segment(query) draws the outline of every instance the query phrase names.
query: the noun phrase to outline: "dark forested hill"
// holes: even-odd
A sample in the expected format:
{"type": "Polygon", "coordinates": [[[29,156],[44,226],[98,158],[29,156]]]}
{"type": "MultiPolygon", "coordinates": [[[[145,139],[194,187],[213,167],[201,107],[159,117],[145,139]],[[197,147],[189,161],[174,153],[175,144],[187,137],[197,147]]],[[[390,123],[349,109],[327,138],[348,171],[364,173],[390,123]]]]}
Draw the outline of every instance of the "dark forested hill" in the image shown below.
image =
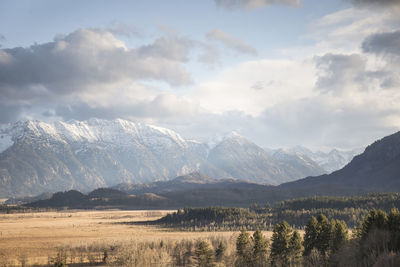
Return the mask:
{"type": "Polygon", "coordinates": [[[296,195],[345,195],[358,194],[366,192],[400,192],[400,131],[394,134],[381,139],[368,146],[363,153],[357,156],[348,164],[342,169],[332,173],[332,174],[306,178],[283,184],[279,188],[283,190],[289,190],[296,195]]]}

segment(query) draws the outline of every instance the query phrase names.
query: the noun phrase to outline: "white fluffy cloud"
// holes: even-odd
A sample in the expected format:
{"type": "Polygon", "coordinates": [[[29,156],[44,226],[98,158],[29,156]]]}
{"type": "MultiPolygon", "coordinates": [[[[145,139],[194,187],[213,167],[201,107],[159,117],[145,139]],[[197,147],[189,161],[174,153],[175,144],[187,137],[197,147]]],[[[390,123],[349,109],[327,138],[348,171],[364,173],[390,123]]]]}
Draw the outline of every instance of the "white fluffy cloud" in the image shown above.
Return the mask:
{"type": "Polygon", "coordinates": [[[202,108],[211,112],[220,113],[236,110],[255,116],[259,114],[266,108],[284,102],[291,101],[314,94],[312,89],[315,82],[315,74],[314,66],[311,60],[298,62],[289,60],[261,60],[246,62],[231,68],[224,69],[213,79],[198,85],[197,89],[191,94],[191,97],[198,99],[202,108]]]}
{"type": "Polygon", "coordinates": [[[63,105],[67,103],[84,103],[89,106],[98,108],[97,104],[103,107],[105,102],[119,105],[122,99],[131,99],[135,102],[155,99],[160,92],[139,84],[144,81],[159,81],[175,87],[190,85],[192,81],[190,74],[186,70],[184,64],[188,60],[188,56],[193,44],[189,39],[177,36],[160,37],[150,44],[133,48],[126,47],[125,43],[108,31],[95,29],[81,29],[65,36],[57,36],[52,42],[41,44],[36,44],[26,48],[19,47],[0,50],[0,101],[1,105],[15,106],[20,108],[10,108],[8,113],[2,111],[0,120],[5,123],[10,117],[15,118],[22,109],[37,105],[63,105]],[[12,110],[15,114],[11,117],[12,110]]]}

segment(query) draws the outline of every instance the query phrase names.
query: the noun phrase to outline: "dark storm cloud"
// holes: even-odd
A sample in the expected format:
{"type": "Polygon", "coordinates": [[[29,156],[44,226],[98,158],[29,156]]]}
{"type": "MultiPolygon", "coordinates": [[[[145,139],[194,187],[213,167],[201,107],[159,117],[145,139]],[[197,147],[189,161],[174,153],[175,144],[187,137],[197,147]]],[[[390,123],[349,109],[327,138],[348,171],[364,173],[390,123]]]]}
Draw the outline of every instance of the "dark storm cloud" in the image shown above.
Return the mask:
{"type": "Polygon", "coordinates": [[[362,44],[363,52],[367,53],[371,53],[379,55],[400,56],[400,30],[390,32],[386,32],[373,34],[366,38],[362,44]]]}
{"type": "Polygon", "coordinates": [[[300,4],[300,0],[215,0],[216,5],[223,8],[228,9],[255,9],[260,8],[264,6],[275,5],[280,5],[297,6],[300,4]]]}

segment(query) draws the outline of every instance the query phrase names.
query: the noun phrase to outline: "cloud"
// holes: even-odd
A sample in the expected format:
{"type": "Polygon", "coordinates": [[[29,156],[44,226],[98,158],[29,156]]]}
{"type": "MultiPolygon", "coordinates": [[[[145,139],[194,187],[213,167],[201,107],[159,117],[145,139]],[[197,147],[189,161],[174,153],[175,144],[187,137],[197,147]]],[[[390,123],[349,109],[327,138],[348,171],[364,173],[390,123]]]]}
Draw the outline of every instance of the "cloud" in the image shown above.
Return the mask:
{"type": "Polygon", "coordinates": [[[400,2],[397,0],[347,0],[356,6],[380,6],[385,7],[396,6],[400,6],[400,2]]]}
{"type": "Polygon", "coordinates": [[[135,120],[138,119],[153,119],[160,120],[171,117],[182,118],[190,116],[196,113],[198,110],[198,105],[184,98],[178,97],[172,94],[163,93],[150,100],[137,101],[134,103],[112,102],[107,105],[91,105],[85,102],[81,102],[70,105],[57,106],[54,115],[60,117],[65,120],[69,120],[73,119],[80,120],[85,120],[94,117],[108,119],[122,118],[135,120]]]}
{"type": "Polygon", "coordinates": [[[400,86],[400,43],[400,32],[398,29],[397,31],[383,32],[373,34],[367,37],[363,42],[361,47],[364,53],[375,56],[381,63],[380,69],[387,74],[384,78],[381,83],[381,87],[387,89],[398,89],[400,86]]]}
{"type": "Polygon", "coordinates": [[[214,79],[200,84],[188,97],[198,100],[202,111],[183,121],[173,122],[170,117],[167,121],[160,121],[168,127],[172,127],[187,136],[210,136],[232,130],[236,130],[262,146],[288,146],[302,144],[307,146],[352,148],[365,145],[381,137],[392,133],[400,129],[400,110],[398,106],[400,99],[400,90],[388,90],[385,86],[389,78],[395,76],[392,71],[375,64],[375,60],[366,54],[338,54],[328,53],[308,60],[263,60],[249,61],[233,67],[223,69],[214,79]]]}
{"type": "Polygon", "coordinates": [[[128,48],[125,43],[106,30],[92,29],[79,29],[67,35],[56,36],[53,41],[28,47],[17,47],[5,49],[0,49],[0,102],[8,103],[14,107],[9,109],[9,115],[3,114],[3,120],[15,118],[30,106],[41,106],[50,109],[58,105],[85,103],[92,107],[101,107],[106,102],[117,103],[114,96],[120,94],[121,98],[133,101],[142,101],[151,99],[160,94],[160,92],[149,87],[139,86],[139,83],[148,82],[160,82],[175,87],[190,85],[192,81],[190,74],[186,71],[184,63],[188,61],[193,44],[189,38],[174,36],[166,36],[158,38],[152,43],[132,48],[128,48]]]}
{"type": "Polygon", "coordinates": [[[181,37],[174,35],[170,35],[170,36],[158,38],[152,44],[143,46],[138,49],[138,53],[143,57],[157,57],[171,60],[173,61],[186,62],[189,60],[188,56],[191,49],[195,46],[195,42],[190,39],[185,37],[181,37]]]}
{"type": "Polygon", "coordinates": [[[18,115],[21,111],[22,107],[20,105],[10,104],[6,102],[0,101],[0,124],[5,123],[12,122],[18,119],[18,115]]]}
{"type": "Polygon", "coordinates": [[[218,64],[220,60],[220,53],[217,47],[206,43],[202,43],[200,44],[201,46],[203,51],[198,57],[198,61],[204,64],[211,66],[218,64]]]}
{"type": "Polygon", "coordinates": [[[242,40],[234,37],[227,33],[221,30],[217,29],[212,31],[207,34],[207,39],[212,40],[219,42],[228,48],[235,51],[239,53],[253,55],[257,55],[257,50],[253,47],[247,44],[242,40]]]}
{"type": "Polygon", "coordinates": [[[190,76],[179,62],[185,61],[189,48],[184,45],[188,43],[182,43],[176,39],[161,38],[149,45],[131,49],[127,48],[124,43],[108,32],[82,29],[65,36],[57,36],[54,41],[43,44],[36,44],[26,48],[19,47],[0,50],[0,89],[3,97],[30,95],[36,91],[40,94],[45,93],[62,95],[77,91],[86,90],[90,87],[94,87],[98,84],[110,84],[123,81],[153,80],[165,82],[173,86],[181,86],[190,84],[191,80],[190,76]],[[173,52],[168,53],[169,49],[173,52]]]}
{"type": "Polygon", "coordinates": [[[372,12],[379,13],[383,13],[384,11],[386,17],[392,17],[397,20],[400,13],[400,1],[396,0],[346,0],[349,2],[353,4],[356,8],[368,10],[372,12]]]}
{"type": "Polygon", "coordinates": [[[369,36],[364,40],[362,44],[362,48],[363,52],[367,53],[371,53],[379,55],[392,56],[400,56],[400,30],[397,31],[377,33],[373,34],[369,36]]]}
{"type": "Polygon", "coordinates": [[[220,113],[204,112],[199,112],[185,118],[166,117],[156,123],[175,130],[184,136],[204,141],[208,138],[234,130],[263,147],[279,147],[301,145],[313,147],[326,147],[349,148],[361,147],[372,142],[377,139],[394,132],[400,129],[400,111],[396,106],[395,102],[400,100],[398,95],[393,99],[388,96],[380,96],[366,92],[357,95],[357,99],[345,98],[337,96],[320,95],[287,101],[282,101],[266,108],[259,115],[253,115],[237,110],[233,110],[220,113]]]}
{"type": "Polygon", "coordinates": [[[2,47],[2,43],[6,42],[6,39],[4,35],[0,34],[0,49],[2,47]]]}
{"type": "Polygon", "coordinates": [[[315,57],[316,66],[318,70],[318,77],[315,89],[321,93],[339,95],[350,98],[354,97],[354,94],[361,91],[374,91],[376,92],[383,89],[390,89],[400,85],[398,69],[385,62],[375,63],[365,55],[355,54],[345,55],[347,54],[331,54],[329,53],[322,56],[315,57]]]}
{"type": "Polygon", "coordinates": [[[115,22],[111,24],[105,29],[105,31],[110,32],[115,35],[122,36],[131,37],[135,36],[137,37],[141,37],[143,36],[143,32],[138,28],[135,26],[130,24],[118,23],[115,22]]]}
{"type": "Polygon", "coordinates": [[[330,93],[328,92],[339,94],[349,90],[349,87],[356,87],[359,89],[363,89],[363,87],[366,83],[365,71],[366,65],[366,59],[357,54],[348,55],[336,54],[327,54],[315,58],[316,66],[318,70],[318,79],[316,85],[316,89],[323,93],[330,93]]]}
{"type": "Polygon", "coordinates": [[[389,98],[382,98],[367,94],[363,95],[359,94],[357,99],[346,98],[323,95],[307,98],[266,109],[264,113],[260,116],[260,121],[269,126],[265,137],[288,146],[292,145],[301,144],[309,146],[320,146],[349,148],[363,146],[375,140],[398,130],[400,126],[400,110],[394,106],[389,98]]]}
{"type": "MultiPolygon", "coordinates": [[[[229,68],[222,69],[214,78],[199,84],[194,91],[189,93],[188,97],[198,100],[202,108],[207,111],[220,114],[231,111],[240,111],[247,115],[257,116],[266,108],[274,105],[283,101],[291,101],[305,96],[309,96],[315,94],[312,89],[315,82],[314,64],[310,61],[278,60],[265,60],[248,61],[229,68]],[[254,90],[254,84],[262,85],[262,90],[254,90]]],[[[259,85],[255,88],[261,89],[259,85]]]]}
{"type": "Polygon", "coordinates": [[[215,0],[216,5],[219,7],[230,10],[239,8],[240,9],[257,9],[265,6],[274,5],[280,5],[297,6],[300,4],[300,0],[215,0]]]}

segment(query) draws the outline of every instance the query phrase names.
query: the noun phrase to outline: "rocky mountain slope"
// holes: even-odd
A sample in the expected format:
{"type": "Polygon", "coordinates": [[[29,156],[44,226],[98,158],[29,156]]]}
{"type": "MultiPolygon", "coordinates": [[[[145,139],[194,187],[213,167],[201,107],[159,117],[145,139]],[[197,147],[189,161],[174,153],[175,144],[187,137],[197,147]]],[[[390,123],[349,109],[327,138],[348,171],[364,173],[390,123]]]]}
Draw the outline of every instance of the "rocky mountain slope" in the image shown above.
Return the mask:
{"type": "Polygon", "coordinates": [[[298,160],[297,165],[291,163],[291,162],[270,156],[265,150],[241,136],[234,133],[230,136],[224,139],[211,150],[208,157],[209,162],[218,168],[230,173],[233,177],[255,182],[264,183],[268,183],[276,185],[288,181],[296,179],[296,177],[305,177],[309,173],[321,174],[325,172],[316,163],[310,164],[307,162],[298,160]]]}

